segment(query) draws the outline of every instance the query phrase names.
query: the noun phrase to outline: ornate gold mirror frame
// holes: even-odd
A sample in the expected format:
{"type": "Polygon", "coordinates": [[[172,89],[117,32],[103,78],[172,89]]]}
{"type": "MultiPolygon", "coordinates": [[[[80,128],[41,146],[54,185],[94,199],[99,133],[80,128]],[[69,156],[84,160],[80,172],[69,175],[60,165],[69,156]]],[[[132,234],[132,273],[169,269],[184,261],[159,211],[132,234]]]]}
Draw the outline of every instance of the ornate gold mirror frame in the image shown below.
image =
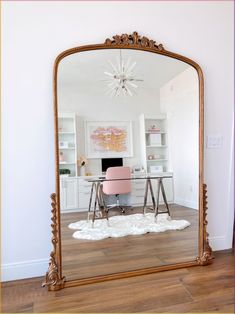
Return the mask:
{"type": "Polygon", "coordinates": [[[55,142],[56,186],[56,193],[51,194],[52,216],[52,239],[53,249],[50,255],[49,269],[42,284],[50,290],[59,290],[65,287],[94,283],[110,280],[130,277],[133,276],[149,274],[161,271],[169,270],[198,265],[206,265],[212,263],[212,251],[209,245],[208,238],[208,234],[206,230],[207,222],[206,218],[207,204],[207,189],[204,183],[203,169],[204,165],[204,92],[203,74],[199,65],[192,60],[188,58],[166,50],[162,44],[158,44],[153,40],[151,40],[146,37],[142,37],[136,32],[130,35],[126,34],[116,35],[111,39],[106,39],[103,44],[97,44],[82,46],[66,50],[57,57],[54,64],[54,78],[53,82],[54,98],[54,110],[55,142]],[[60,194],[59,171],[58,127],[57,81],[58,69],[59,64],[62,59],[72,54],[84,51],[104,49],[131,49],[145,51],[154,53],[180,60],[190,65],[195,68],[198,74],[199,84],[199,240],[199,248],[198,257],[192,261],[168,265],[154,267],[99,276],[71,281],[67,281],[62,275],[61,242],[60,217],[60,194]]]}

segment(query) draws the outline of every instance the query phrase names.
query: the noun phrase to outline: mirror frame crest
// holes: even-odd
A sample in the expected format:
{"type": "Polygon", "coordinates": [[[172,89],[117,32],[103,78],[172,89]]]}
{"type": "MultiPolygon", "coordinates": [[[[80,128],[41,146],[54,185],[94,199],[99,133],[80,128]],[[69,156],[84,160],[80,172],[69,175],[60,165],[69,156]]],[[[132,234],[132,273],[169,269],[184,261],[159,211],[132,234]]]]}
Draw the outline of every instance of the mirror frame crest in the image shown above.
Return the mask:
{"type": "Polygon", "coordinates": [[[53,89],[54,95],[54,120],[55,142],[55,161],[56,183],[56,193],[51,194],[52,217],[52,221],[51,225],[52,229],[52,240],[53,249],[50,255],[49,267],[42,285],[47,287],[49,291],[54,291],[62,289],[62,288],[117,279],[149,274],[167,270],[171,270],[198,265],[207,265],[211,263],[213,259],[211,247],[209,246],[208,234],[206,230],[207,224],[206,215],[207,217],[207,188],[204,182],[204,100],[204,83],[202,70],[198,64],[192,60],[181,55],[165,50],[162,44],[158,44],[153,40],[151,40],[144,36],[140,36],[135,30],[131,35],[125,34],[112,36],[112,39],[107,38],[103,44],[95,44],[76,47],[66,50],[59,54],[54,63],[53,89]],[[72,54],[92,50],[98,50],[100,49],[129,49],[140,50],[154,53],[180,60],[194,67],[198,73],[199,85],[199,240],[199,248],[198,257],[192,261],[167,265],[148,268],[91,277],[69,281],[62,275],[61,237],[60,222],[60,201],[59,166],[58,131],[58,108],[57,85],[58,67],[61,60],[66,57],[72,54]]]}

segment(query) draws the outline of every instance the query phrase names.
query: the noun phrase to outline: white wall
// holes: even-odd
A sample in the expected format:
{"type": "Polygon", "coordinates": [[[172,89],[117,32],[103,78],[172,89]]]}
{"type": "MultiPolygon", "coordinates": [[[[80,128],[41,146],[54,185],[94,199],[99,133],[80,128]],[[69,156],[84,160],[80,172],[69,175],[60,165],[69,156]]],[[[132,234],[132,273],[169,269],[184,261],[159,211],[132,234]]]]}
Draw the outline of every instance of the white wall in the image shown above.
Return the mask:
{"type": "Polygon", "coordinates": [[[174,172],[174,202],[180,205],[196,209],[198,209],[199,173],[199,88],[197,71],[192,66],[175,77],[163,86],[160,90],[160,103],[162,110],[167,116],[168,131],[169,171],[174,172]]]}
{"type": "Polygon", "coordinates": [[[232,164],[233,79],[233,3],[216,1],[140,2],[106,2],[33,1],[17,2],[2,2],[3,27],[2,31],[3,85],[3,168],[2,253],[3,271],[3,280],[43,275],[47,268],[47,262],[51,248],[50,219],[50,193],[55,191],[54,168],[54,152],[52,86],[52,72],[54,59],[62,51],[70,47],[86,44],[103,42],[105,38],[115,34],[130,33],[135,30],[164,44],[167,49],[185,55],[199,63],[204,71],[205,79],[205,134],[221,134],[223,138],[223,149],[205,151],[205,181],[208,185],[208,199],[209,203],[208,218],[208,229],[214,249],[225,249],[231,247],[233,211],[232,182],[231,172],[232,164]]]}

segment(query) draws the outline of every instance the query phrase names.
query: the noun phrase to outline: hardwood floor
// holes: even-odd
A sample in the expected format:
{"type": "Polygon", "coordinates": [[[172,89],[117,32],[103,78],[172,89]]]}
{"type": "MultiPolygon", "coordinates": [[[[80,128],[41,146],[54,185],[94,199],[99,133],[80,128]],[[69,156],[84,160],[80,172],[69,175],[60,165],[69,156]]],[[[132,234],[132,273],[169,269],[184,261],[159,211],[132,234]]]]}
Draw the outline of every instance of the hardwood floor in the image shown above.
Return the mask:
{"type": "Polygon", "coordinates": [[[41,287],[42,278],[15,281],[2,284],[2,312],[7,313],[14,313],[51,312],[84,313],[105,313],[162,312],[172,312],[176,313],[191,312],[212,312],[233,313],[234,307],[234,257],[232,251],[215,252],[215,259],[213,265],[203,266],[198,266],[182,269],[162,272],[149,275],[82,286],[64,289],[56,292],[49,292],[44,288],[41,287]]]}
{"type": "MultiPolygon", "coordinates": [[[[198,255],[198,211],[177,205],[171,205],[170,208],[172,219],[187,219],[192,225],[182,230],[174,230],[158,233],[148,233],[144,235],[133,236],[133,235],[120,238],[110,238],[97,241],[79,240],[72,237],[74,231],[68,228],[69,223],[77,221],[82,219],[86,219],[86,213],[67,213],[61,215],[62,255],[63,275],[69,280],[92,277],[105,274],[109,274],[132,270],[195,260],[198,255]]],[[[130,213],[142,212],[140,208],[127,211],[130,213]]],[[[110,211],[110,216],[120,214],[120,212],[110,211]]]]}

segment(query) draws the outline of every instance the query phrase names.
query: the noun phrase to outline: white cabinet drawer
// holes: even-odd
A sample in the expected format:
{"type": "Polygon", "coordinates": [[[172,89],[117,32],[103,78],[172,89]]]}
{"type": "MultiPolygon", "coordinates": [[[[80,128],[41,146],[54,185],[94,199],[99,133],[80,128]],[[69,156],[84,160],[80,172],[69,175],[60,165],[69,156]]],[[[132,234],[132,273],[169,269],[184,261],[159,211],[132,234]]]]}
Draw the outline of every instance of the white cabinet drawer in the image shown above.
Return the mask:
{"type": "Polygon", "coordinates": [[[143,204],[144,200],[144,195],[133,195],[132,200],[134,204],[143,204]]]}
{"type": "Polygon", "coordinates": [[[92,185],[93,184],[84,180],[79,180],[79,193],[85,194],[89,193],[90,194],[91,189],[92,185]]]}
{"type": "MultiPolygon", "coordinates": [[[[79,208],[82,209],[88,209],[90,200],[90,194],[91,196],[90,190],[89,188],[89,191],[87,191],[83,192],[79,191],[79,208]]],[[[94,204],[95,194],[93,190],[92,205],[94,204]]]]}
{"type": "Polygon", "coordinates": [[[146,182],[145,180],[135,180],[134,182],[133,180],[132,186],[134,189],[137,188],[142,188],[140,187],[145,188],[146,182]]]}
{"type": "Polygon", "coordinates": [[[86,187],[84,188],[88,187],[91,187],[92,183],[82,179],[79,179],[79,187],[86,187]]]}
{"type": "Polygon", "coordinates": [[[145,188],[136,188],[133,190],[133,194],[137,196],[143,196],[144,197],[145,192],[145,188]]]}
{"type": "Polygon", "coordinates": [[[79,194],[79,208],[84,209],[88,209],[89,205],[89,203],[90,197],[84,197],[83,195],[81,198],[79,194]]]}
{"type": "MultiPolygon", "coordinates": [[[[91,187],[87,187],[85,188],[79,188],[79,194],[81,194],[81,196],[84,196],[92,194],[91,193],[91,187]]],[[[94,191],[93,192],[94,194],[94,191]]]]}
{"type": "Polygon", "coordinates": [[[78,208],[78,191],[77,180],[76,178],[68,177],[68,178],[60,180],[60,200],[61,210],[64,211],[69,210],[73,210],[78,208]]]}
{"type": "MultiPolygon", "coordinates": [[[[91,191],[91,189],[86,189],[88,190],[82,190],[84,191],[79,190],[79,198],[90,197],[91,191]]],[[[94,192],[93,190],[93,194],[94,196],[94,192]]]]}
{"type": "MultiPolygon", "coordinates": [[[[173,178],[165,178],[162,180],[164,187],[164,189],[166,194],[167,202],[169,203],[173,203],[174,199],[173,186],[173,178]]],[[[163,199],[161,191],[160,194],[160,203],[163,203],[163,199]]]]}
{"type": "MultiPolygon", "coordinates": [[[[132,183],[132,188],[131,199],[132,205],[142,206],[144,202],[145,188],[146,181],[144,180],[136,180],[136,181],[133,185],[132,183]]],[[[165,178],[164,180],[163,178],[163,183],[168,203],[173,203],[174,198],[173,191],[173,179],[171,178],[165,178]]],[[[158,180],[154,179],[151,180],[154,196],[156,201],[157,197],[156,193],[157,195],[158,180]]],[[[152,201],[150,193],[150,189],[148,189],[148,193],[147,204],[152,204],[152,201]]],[[[163,204],[163,199],[161,191],[160,190],[160,195],[159,200],[160,204],[163,204]]]]}
{"type": "MultiPolygon", "coordinates": [[[[133,205],[143,206],[144,202],[144,194],[140,195],[133,195],[131,199],[133,205]]],[[[147,202],[147,204],[151,204],[151,197],[152,196],[148,195],[147,202]]]]}
{"type": "Polygon", "coordinates": [[[146,181],[144,180],[137,180],[132,182],[132,193],[131,191],[133,202],[136,204],[143,201],[141,200],[144,199],[145,189],[146,181]]]}

